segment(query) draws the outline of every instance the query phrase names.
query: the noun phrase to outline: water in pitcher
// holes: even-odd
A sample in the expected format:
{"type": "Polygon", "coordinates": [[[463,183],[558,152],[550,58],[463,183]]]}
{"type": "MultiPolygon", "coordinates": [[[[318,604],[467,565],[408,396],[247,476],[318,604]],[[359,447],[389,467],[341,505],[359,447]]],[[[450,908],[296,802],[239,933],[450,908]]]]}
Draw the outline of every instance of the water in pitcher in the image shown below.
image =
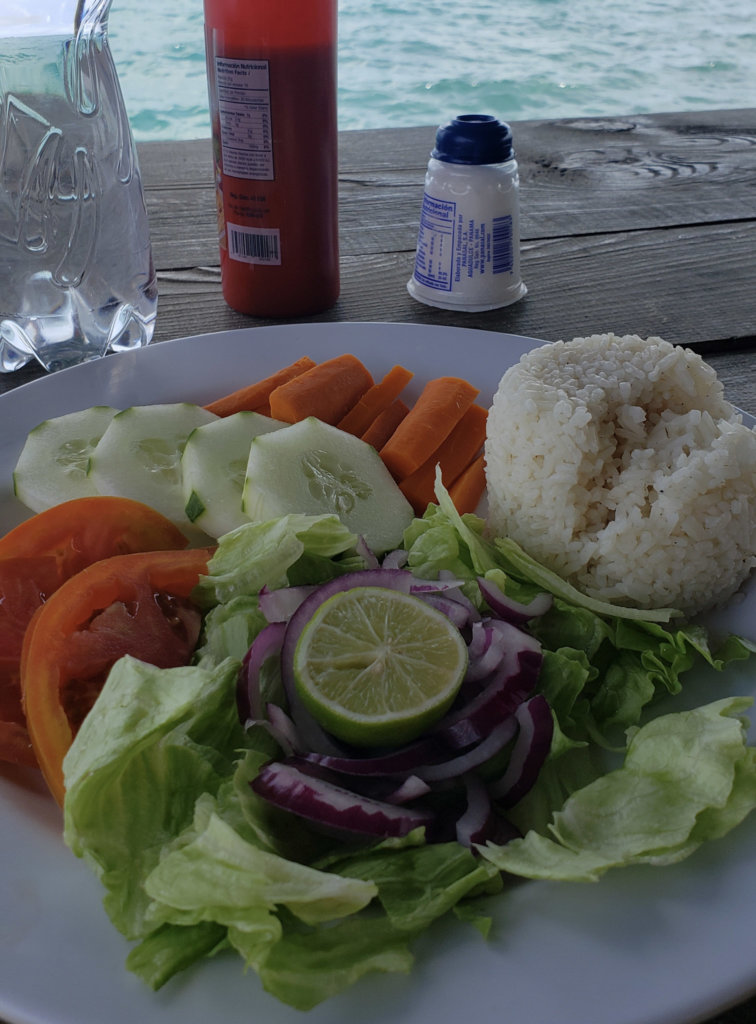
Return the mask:
{"type": "Polygon", "coordinates": [[[0,319],[0,371],[9,372],[35,358],[50,371],[119,351],[147,345],[153,333],[157,304],[157,288],[141,179],[132,136],[107,38],[107,15],[111,0],[29,0],[29,15],[15,5],[11,15],[0,15],[0,319]]]}

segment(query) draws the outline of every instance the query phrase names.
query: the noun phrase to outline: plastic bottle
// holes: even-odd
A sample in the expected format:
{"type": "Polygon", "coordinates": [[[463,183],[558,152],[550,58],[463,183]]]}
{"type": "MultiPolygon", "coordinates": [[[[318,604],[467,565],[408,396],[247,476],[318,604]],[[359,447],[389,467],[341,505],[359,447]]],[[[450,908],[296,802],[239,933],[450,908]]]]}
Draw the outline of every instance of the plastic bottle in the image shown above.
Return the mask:
{"type": "Polygon", "coordinates": [[[147,345],[152,336],[157,308],[157,287],[138,161],[106,32],[111,0],[18,0],[0,13],[0,372],[10,372],[35,358],[49,371],[118,351],[147,345]]]}
{"type": "Polygon", "coordinates": [[[509,305],[524,296],[527,290],[520,277],[519,202],[519,180],[510,127],[493,116],[472,114],[459,116],[439,128],[427,168],[414,271],[406,288],[415,299],[429,305],[460,311],[482,311],[509,305]]]}
{"type": "Polygon", "coordinates": [[[223,294],[227,303],[238,312],[265,317],[291,317],[320,311],[334,305],[339,294],[337,117],[336,104],[336,57],[337,0],[204,0],[209,100],[211,115],[223,294]]]}

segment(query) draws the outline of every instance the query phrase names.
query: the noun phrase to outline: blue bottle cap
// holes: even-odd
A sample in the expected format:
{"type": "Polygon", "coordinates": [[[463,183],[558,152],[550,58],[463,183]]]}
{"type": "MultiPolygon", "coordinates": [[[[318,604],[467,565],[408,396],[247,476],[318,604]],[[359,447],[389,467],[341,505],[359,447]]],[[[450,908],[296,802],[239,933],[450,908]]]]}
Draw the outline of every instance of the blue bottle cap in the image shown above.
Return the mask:
{"type": "Polygon", "coordinates": [[[483,114],[464,114],[456,117],[448,123],[439,127],[436,136],[436,144],[431,154],[434,158],[444,162],[460,164],[493,164],[502,163],[512,158],[514,154],[511,129],[508,124],[501,122],[494,116],[483,114]]]}

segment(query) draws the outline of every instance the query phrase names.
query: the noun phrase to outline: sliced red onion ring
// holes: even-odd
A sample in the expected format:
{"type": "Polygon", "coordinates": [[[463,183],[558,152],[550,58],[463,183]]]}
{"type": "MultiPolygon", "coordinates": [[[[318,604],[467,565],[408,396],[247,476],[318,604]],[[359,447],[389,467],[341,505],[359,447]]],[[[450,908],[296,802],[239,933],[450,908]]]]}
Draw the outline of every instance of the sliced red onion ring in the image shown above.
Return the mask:
{"type": "Polygon", "coordinates": [[[262,719],[263,713],[260,686],[260,673],[263,665],[268,658],[279,655],[281,650],[285,631],[285,623],[273,622],[264,627],[254,640],[242,661],[237,681],[237,704],[240,720],[244,723],[250,719],[262,719]]]}
{"type": "Polygon", "coordinates": [[[496,615],[515,626],[524,624],[534,618],[543,615],[552,607],[553,597],[550,593],[542,592],[526,605],[516,601],[509,597],[492,581],[479,576],[478,583],[482,595],[491,609],[496,615]]]}
{"type": "Polygon", "coordinates": [[[381,562],[381,566],[387,569],[398,568],[402,568],[407,564],[408,558],[408,551],[403,549],[397,549],[386,554],[381,562]]]}
{"type": "Polygon", "coordinates": [[[447,617],[457,629],[461,630],[472,625],[473,621],[469,607],[459,601],[444,594],[434,593],[422,593],[416,595],[447,617]]]}
{"type": "Polygon", "coordinates": [[[415,828],[430,825],[434,819],[430,812],[415,810],[358,795],[328,781],[305,773],[296,766],[285,762],[278,761],[267,764],[250,784],[254,792],[275,805],[322,827],[375,838],[402,837],[415,828]]]}
{"type": "Polygon", "coordinates": [[[509,808],[522,799],[535,783],[550,749],[553,735],[553,719],[550,707],[545,698],[539,694],[519,706],[514,715],[520,727],[507,768],[502,776],[490,788],[491,797],[509,808]]]}
{"type": "Polygon", "coordinates": [[[502,750],[517,732],[518,723],[514,716],[510,716],[497,724],[480,743],[459,756],[436,764],[420,766],[413,772],[422,780],[429,783],[457,778],[479,767],[502,750]]]}
{"type": "Polygon", "coordinates": [[[517,708],[534,690],[539,672],[540,664],[531,663],[527,655],[524,662],[515,658],[517,663],[513,668],[511,664],[502,665],[483,690],[460,707],[449,713],[435,726],[432,735],[437,736],[446,744],[455,749],[463,749],[484,739],[499,722],[513,714],[517,708]]]}
{"type": "Polygon", "coordinates": [[[436,761],[440,755],[438,748],[430,739],[424,738],[386,753],[373,756],[355,757],[326,755],[313,752],[305,755],[305,760],[342,774],[366,777],[370,776],[377,777],[386,776],[401,777],[410,773],[416,768],[431,760],[436,761]]]}
{"type": "Polygon", "coordinates": [[[467,805],[466,809],[456,822],[455,830],[457,841],[462,845],[469,848],[475,843],[482,843],[493,836],[497,829],[496,814],[485,783],[476,774],[469,774],[464,778],[466,793],[467,805]]]}
{"type": "Polygon", "coordinates": [[[380,563],[377,557],[367,543],[364,536],[360,535],[355,546],[356,550],[362,557],[367,569],[376,569],[380,567],[380,563]]]}

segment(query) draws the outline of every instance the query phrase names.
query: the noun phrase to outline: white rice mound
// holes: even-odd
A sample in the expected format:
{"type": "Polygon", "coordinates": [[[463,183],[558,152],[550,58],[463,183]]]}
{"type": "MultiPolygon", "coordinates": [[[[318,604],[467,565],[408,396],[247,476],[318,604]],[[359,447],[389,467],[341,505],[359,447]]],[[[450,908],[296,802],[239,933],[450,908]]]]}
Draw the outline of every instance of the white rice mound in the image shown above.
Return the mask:
{"type": "Polygon", "coordinates": [[[488,531],[512,538],[530,554],[591,597],[637,608],[673,608],[689,616],[724,602],[738,590],[756,564],[756,436],[726,399],[715,371],[695,353],[657,338],[604,334],[534,348],[503,375],[489,414],[485,450],[488,496],[488,531]]]}

